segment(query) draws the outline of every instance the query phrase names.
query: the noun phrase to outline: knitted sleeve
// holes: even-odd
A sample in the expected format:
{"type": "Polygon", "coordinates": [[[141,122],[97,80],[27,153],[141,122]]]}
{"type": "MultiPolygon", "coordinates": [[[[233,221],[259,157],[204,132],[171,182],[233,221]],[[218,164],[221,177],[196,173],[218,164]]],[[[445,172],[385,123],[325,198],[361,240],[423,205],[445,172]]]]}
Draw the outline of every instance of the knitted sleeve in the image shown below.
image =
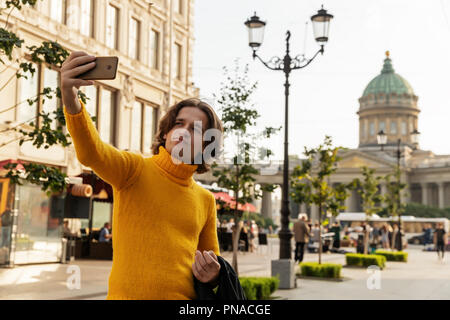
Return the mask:
{"type": "Polygon", "coordinates": [[[198,245],[198,250],[202,252],[202,251],[207,250],[207,251],[212,250],[218,257],[220,254],[217,232],[217,221],[216,204],[214,196],[211,194],[210,202],[208,212],[208,219],[201,232],[198,245]]]}
{"type": "Polygon", "coordinates": [[[91,168],[99,177],[119,190],[131,184],[135,180],[142,170],[144,160],[142,156],[126,151],[121,151],[109,144],[102,141],[94,124],[82,101],[80,101],[82,107],[80,112],[76,114],[68,114],[65,105],[63,109],[66,121],[67,128],[72,138],[78,159],[82,164],[91,168]]]}

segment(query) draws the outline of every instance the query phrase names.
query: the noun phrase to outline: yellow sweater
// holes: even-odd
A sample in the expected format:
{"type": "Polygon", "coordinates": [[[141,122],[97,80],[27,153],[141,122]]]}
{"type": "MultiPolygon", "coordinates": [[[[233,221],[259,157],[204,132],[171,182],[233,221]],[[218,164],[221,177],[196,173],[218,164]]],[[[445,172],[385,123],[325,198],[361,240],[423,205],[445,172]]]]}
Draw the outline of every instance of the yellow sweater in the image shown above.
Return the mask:
{"type": "Polygon", "coordinates": [[[196,295],[193,286],[193,276],[191,267],[194,262],[195,250],[212,250],[219,256],[219,250],[216,225],[216,208],[214,196],[207,190],[199,186],[192,177],[198,165],[178,164],[172,162],[171,155],[161,146],[158,154],[146,159],[140,155],[125,151],[121,151],[102,141],[83,103],[81,112],[73,115],[64,110],[67,127],[75,147],[78,160],[83,164],[93,169],[95,173],[112,186],[114,199],[112,229],[113,251],[113,261],[109,281],[108,299],[134,299],[169,300],[195,299],[196,295]]]}

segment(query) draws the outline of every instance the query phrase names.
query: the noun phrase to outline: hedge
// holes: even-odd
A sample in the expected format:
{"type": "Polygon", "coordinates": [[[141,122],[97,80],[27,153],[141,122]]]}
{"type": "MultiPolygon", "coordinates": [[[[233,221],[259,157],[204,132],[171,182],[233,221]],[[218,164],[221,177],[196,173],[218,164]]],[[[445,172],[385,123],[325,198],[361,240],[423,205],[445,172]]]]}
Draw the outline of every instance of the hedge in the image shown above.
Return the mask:
{"type": "Polygon", "coordinates": [[[351,266],[355,266],[368,267],[372,265],[375,265],[383,269],[385,268],[386,257],[381,255],[373,254],[366,254],[368,255],[361,254],[347,253],[346,256],[346,261],[347,265],[351,266]]]}
{"type": "Polygon", "coordinates": [[[305,262],[301,263],[300,262],[301,274],[303,276],[321,277],[326,278],[337,278],[337,279],[341,278],[341,273],[342,265],[338,264],[326,263],[320,264],[316,262],[305,262]]]}
{"type": "Polygon", "coordinates": [[[272,293],[276,291],[278,287],[279,283],[279,279],[276,277],[240,277],[239,279],[242,287],[248,300],[262,300],[269,299],[272,293]]]}
{"type": "Polygon", "coordinates": [[[381,255],[385,257],[386,257],[387,262],[388,261],[407,262],[408,257],[408,253],[406,252],[401,251],[395,252],[383,250],[376,250],[375,253],[377,255],[381,255]]]}

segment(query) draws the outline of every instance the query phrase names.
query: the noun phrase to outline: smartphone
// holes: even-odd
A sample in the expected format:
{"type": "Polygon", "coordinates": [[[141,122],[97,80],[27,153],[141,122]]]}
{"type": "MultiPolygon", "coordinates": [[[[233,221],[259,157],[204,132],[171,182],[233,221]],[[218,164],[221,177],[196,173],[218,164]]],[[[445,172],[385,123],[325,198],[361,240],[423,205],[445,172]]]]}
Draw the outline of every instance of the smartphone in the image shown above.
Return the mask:
{"type": "Polygon", "coordinates": [[[111,80],[116,78],[117,69],[118,65],[118,56],[107,56],[105,57],[98,57],[94,60],[96,64],[94,68],[84,73],[77,76],[77,78],[85,80],[111,80]]]}

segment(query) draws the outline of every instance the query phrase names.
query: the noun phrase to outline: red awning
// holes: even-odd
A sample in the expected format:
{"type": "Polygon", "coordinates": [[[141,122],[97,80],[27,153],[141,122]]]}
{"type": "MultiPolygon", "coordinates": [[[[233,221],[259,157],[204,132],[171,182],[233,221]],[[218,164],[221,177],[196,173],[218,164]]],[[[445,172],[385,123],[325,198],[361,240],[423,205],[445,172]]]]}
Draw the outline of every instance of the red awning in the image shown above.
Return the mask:
{"type": "Polygon", "coordinates": [[[228,194],[224,192],[213,192],[213,194],[216,200],[219,200],[227,203],[231,202],[233,198],[228,194]]]}
{"type": "Polygon", "coordinates": [[[23,165],[24,164],[26,163],[20,160],[12,159],[8,159],[6,160],[0,161],[0,169],[5,170],[4,166],[11,163],[17,163],[18,165],[16,167],[17,170],[25,170],[25,169],[23,165]]]}

